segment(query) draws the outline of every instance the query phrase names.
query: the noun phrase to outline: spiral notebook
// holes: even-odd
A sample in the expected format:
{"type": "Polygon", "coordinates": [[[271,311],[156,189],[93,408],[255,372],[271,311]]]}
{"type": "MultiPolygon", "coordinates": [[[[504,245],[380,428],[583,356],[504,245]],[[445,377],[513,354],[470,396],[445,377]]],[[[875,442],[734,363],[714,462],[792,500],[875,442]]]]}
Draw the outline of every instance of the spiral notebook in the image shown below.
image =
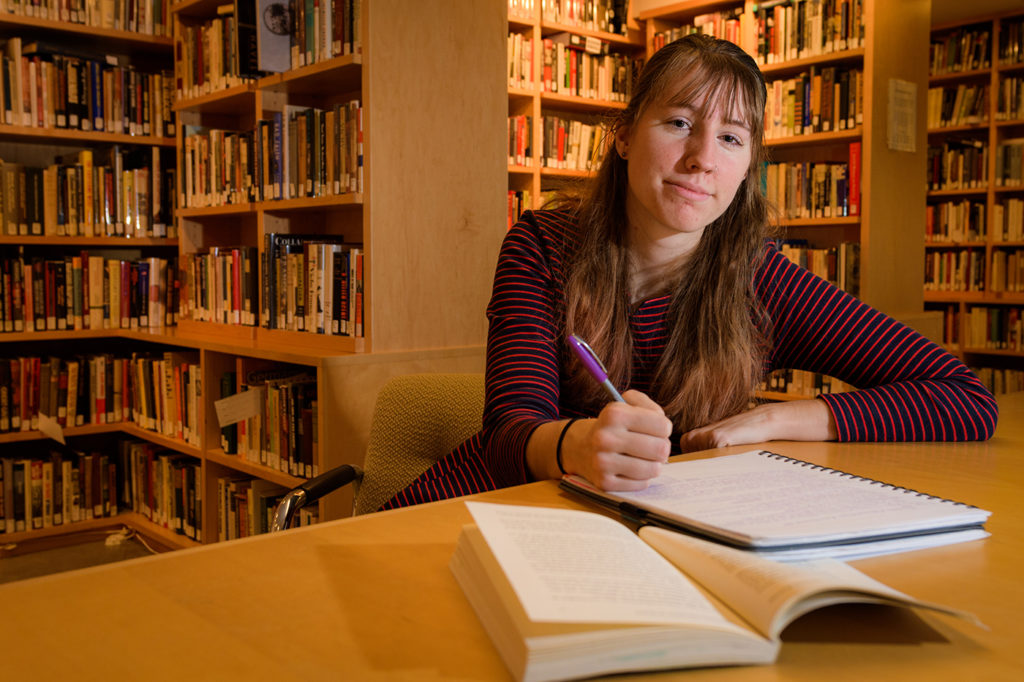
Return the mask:
{"type": "Polygon", "coordinates": [[[566,476],[561,487],[617,510],[629,521],[660,526],[783,560],[800,560],[827,557],[849,559],[911,550],[984,538],[990,534],[983,527],[991,513],[983,509],[765,451],[669,463],[645,491],[616,493],[602,491],[578,476],[566,476]]]}

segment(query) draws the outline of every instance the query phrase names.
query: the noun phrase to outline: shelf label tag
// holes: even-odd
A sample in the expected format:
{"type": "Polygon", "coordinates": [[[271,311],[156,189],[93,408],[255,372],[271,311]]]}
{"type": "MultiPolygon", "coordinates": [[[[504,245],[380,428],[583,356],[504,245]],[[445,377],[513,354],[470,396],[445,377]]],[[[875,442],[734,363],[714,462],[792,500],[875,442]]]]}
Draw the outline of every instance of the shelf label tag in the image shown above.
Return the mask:
{"type": "Polygon", "coordinates": [[[262,396],[263,392],[261,387],[254,387],[236,394],[217,400],[214,404],[217,417],[220,427],[224,427],[259,415],[262,410],[262,396]]]}
{"type": "Polygon", "coordinates": [[[40,432],[44,435],[66,446],[63,430],[58,421],[40,412],[38,416],[38,427],[40,432]]]}

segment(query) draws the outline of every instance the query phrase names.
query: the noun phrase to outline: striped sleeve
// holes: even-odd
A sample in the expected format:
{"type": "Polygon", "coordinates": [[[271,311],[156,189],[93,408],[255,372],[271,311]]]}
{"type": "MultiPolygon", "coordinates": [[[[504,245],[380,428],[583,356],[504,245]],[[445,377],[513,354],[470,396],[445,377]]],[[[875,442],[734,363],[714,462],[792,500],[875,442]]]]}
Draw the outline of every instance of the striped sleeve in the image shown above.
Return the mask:
{"type": "Polygon", "coordinates": [[[786,368],[820,372],[854,385],[858,391],[821,395],[835,418],[840,441],[944,441],[989,439],[995,428],[998,412],[994,397],[962,362],[915,331],[876,310],[788,260],[770,245],[763,265],[756,276],[755,287],[773,323],[773,349],[767,370],[786,368]]]}
{"type": "Polygon", "coordinates": [[[526,463],[526,444],[534,429],[542,424],[559,418],[559,358],[557,343],[562,290],[564,282],[562,258],[565,240],[574,234],[563,215],[554,211],[528,212],[508,233],[501,249],[490,303],[487,310],[489,329],[487,349],[487,380],[482,459],[499,487],[525,483],[530,479],[526,463]]]}

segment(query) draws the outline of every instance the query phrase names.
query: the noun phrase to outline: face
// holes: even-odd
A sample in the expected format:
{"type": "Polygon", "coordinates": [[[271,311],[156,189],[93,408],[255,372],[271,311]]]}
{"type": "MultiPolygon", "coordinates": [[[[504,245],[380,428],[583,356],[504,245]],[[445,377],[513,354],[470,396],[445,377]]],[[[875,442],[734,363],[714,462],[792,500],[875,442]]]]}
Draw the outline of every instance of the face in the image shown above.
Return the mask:
{"type": "Polygon", "coordinates": [[[615,140],[617,152],[628,161],[628,187],[626,207],[633,238],[667,245],[673,244],[686,251],[695,247],[705,227],[723,214],[730,204],[748,171],[751,160],[751,132],[740,105],[724,106],[724,102],[692,105],[664,101],[652,103],[631,126],[619,130],[615,140]]]}

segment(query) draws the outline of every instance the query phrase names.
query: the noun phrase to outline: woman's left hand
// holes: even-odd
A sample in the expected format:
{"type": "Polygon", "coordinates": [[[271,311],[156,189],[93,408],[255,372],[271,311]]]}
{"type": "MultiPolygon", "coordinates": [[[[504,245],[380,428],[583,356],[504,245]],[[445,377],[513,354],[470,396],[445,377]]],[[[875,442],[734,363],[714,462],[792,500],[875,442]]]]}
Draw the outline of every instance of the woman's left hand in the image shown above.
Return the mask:
{"type": "Polygon", "coordinates": [[[753,409],[692,430],[682,435],[680,439],[681,452],[687,452],[776,440],[820,441],[835,440],[837,436],[835,422],[830,409],[823,400],[812,399],[763,404],[753,409]]]}

